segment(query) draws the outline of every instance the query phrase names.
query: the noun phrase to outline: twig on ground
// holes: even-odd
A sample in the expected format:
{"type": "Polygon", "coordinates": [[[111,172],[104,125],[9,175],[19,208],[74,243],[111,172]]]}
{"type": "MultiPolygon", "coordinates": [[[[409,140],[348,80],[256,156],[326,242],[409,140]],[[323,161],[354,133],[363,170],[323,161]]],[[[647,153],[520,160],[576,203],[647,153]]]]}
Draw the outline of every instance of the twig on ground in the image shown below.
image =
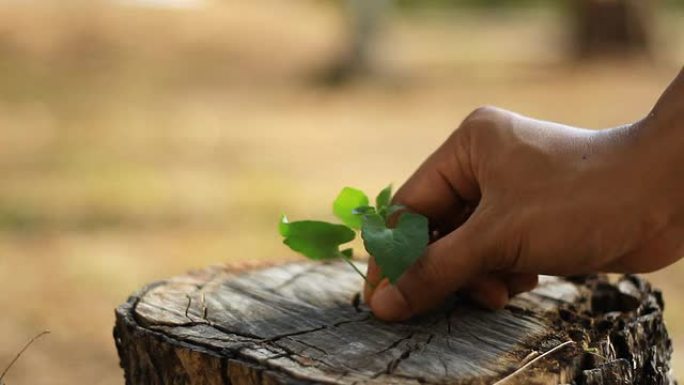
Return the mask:
{"type": "Polygon", "coordinates": [[[563,348],[564,347],[576,343],[570,340],[565,342],[564,342],[531,360],[510,374],[498,381],[491,385],[503,385],[507,382],[512,378],[526,369],[536,362],[553,353],[563,348]]]}
{"type": "Polygon", "coordinates": [[[50,333],[49,331],[45,330],[35,336],[18,352],[10,363],[6,367],[0,376],[0,385],[3,385],[3,380],[6,375],[11,368],[26,350],[37,340],[43,336],[50,333]]]}

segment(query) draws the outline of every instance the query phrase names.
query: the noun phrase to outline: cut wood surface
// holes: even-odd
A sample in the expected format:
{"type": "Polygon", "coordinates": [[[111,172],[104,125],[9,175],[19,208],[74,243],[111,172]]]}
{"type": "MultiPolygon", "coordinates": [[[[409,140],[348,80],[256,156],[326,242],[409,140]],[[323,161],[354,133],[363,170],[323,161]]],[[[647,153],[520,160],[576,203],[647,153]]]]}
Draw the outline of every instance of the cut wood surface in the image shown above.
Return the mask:
{"type": "Polygon", "coordinates": [[[568,280],[543,276],[538,289],[515,297],[504,310],[494,312],[482,309],[457,296],[432,313],[404,323],[387,323],[376,320],[364,305],[355,306],[354,300],[362,286],[362,279],[344,263],[320,264],[303,262],[239,271],[221,267],[209,268],[149,285],[116,310],[115,339],[128,385],[193,384],[191,385],[326,384],[671,384],[670,363],[671,345],[663,321],[661,295],[642,279],[630,276],[610,281],[603,275],[568,280]]]}

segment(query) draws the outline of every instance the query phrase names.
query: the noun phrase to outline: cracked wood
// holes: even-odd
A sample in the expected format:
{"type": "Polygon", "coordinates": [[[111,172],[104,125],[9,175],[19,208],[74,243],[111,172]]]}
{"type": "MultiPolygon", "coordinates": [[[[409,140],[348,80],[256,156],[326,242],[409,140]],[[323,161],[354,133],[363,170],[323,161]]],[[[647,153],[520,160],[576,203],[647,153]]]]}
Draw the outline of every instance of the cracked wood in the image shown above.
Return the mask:
{"type": "Polygon", "coordinates": [[[220,267],[209,268],[149,285],[116,310],[115,339],[128,385],[189,384],[193,385],[332,384],[491,384],[515,372],[532,357],[542,354],[567,341],[575,342],[544,357],[510,379],[506,384],[669,384],[670,343],[662,319],[662,298],[645,282],[635,277],[626,277],[611,283],[604,277],[590,277],[572,281],[545,276],[536,290],[514,298],[506,309],[496,312],[480,309],[455,296],[433,313],[405,323],[389,324],[376,320],[364,305],[357,307],[353,300],[363,282],[349,267],[341,263],[321,264],[302,262],[236,272],[220,267]]]}

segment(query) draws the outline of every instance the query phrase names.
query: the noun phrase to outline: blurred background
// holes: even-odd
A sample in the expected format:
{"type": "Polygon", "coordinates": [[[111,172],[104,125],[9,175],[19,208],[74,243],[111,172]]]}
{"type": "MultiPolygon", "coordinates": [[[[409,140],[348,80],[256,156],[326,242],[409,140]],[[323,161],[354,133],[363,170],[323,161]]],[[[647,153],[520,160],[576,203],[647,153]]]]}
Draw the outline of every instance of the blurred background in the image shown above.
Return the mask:
{"type": "MultiPolygon", "coordinates": [[[[331,218],[329,204],[343,185],[355,185],[374,193],[391,181],[398,187],[474,107],[489,103],[539,118],[597,129],[630,122],[643,116],[684,63],[684,1],[616,0],[535,1],[495,0],[90,0],[86,1],[0,0],[0,368],[4,367],[28,339],[45,328],[53,331],[25,354],[5,379],[8,385],[124,384],[112,338],[113,309],[143,284],[211,264],[294,257],[280,242],[275,225],[281,211],[293,218],[331,218]]],[[[684,376],[684,263],[649,276],[665,292],[666,316],[675,347],[675,370],[684,376]]]]}

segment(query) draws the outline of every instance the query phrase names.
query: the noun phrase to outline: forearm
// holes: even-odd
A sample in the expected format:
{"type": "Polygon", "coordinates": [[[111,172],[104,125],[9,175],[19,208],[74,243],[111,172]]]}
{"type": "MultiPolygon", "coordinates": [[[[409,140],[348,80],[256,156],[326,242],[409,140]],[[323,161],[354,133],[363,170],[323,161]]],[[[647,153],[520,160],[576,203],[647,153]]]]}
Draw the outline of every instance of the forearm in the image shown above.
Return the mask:
{"type": "Polygon", "coordinates": [[[672,264],[684,255],[684,70],[664,93],[650,114],[639,122],[621,127],[598,131],[588,131],[537,120],[495,108],[480,109],[469,116],[447,142],[428,159],[396,194],[414,210],[429,216],[433,223],[445,224],[444,235],[429,246],[427,253],[394,284],[381,287],[371,296],[370,305],[376,315],[384,320],[402,320],[436,305],[456,290],[464,288],[476,293],[489,293],[482,302],[493,308],[500,307],[510,295],[526,289],[510,283],[513,277],[521,276],[533,283],[537,274],[573,275],[599,271],[634,273],[652,271],[672,264]],[[468,211],[462,201],[477,204],[473,213],[468,211]]]}

